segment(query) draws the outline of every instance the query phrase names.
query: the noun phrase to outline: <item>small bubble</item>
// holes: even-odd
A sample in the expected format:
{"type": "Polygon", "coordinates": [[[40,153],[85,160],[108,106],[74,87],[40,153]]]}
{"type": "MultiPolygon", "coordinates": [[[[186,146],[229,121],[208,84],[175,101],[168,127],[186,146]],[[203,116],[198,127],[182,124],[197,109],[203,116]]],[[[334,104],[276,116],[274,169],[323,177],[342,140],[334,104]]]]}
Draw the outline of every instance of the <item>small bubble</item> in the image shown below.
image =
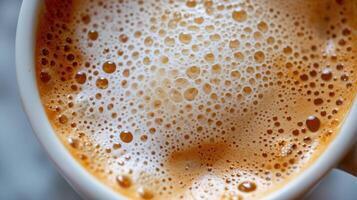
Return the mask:
{"type": "Polygon", "coordinates": [[[103,71],[110,74],[111,73],[115,72],[116,68],[116,64],[114,62],[108,61],[104,63],[102,67],[103,71]]]}
{"type": "Polygon", "coordinates": [[[204,6],[208,8],[213,6],[213,1],[211,0],[204,0],[204,6]]]}
{"type": "Polygon", "coordinates": [[[241,77],[241,73],[240,72],[235,70],[236,71],[232,71],[230,75],[231,75],[232,78],[240,78],[241,77]]]}
{"type": "Polygon", "coordinates": [[[124,52],[122,50],[118,50],[117,53],[118,56],[123,56],[124,52]]]}
{"type": "Polygon", "coordinates": [[[285,47],[283,50],[284,54],[288,54],[286,55],[292,54],[293,51],[291,47],[287,46],[289,47],[285,47]]]}
{"type": "Polygon", "coordinates": [[[318,98],[314,100],[314,104],[317,106],[322,104],[323,103],[323,99],[319,98],[318,98]]]}
{"type": "Polygon", "coordinates": [[[309,75],[303,74],[301,76],[300,74],[300,79],[303,81],[307,81],[309,79],[308,76],[309,75]]]}
{"type": "Polygon", "coordinates": [[[212,73],[213,73],[217,74],[221,72],[221,66],[218,64],[214,64],[216,65],[213,65],[211,69],[212,73]]]}
{"type": "Polygon", "coordinates": [[[129,77],[130,75],[130,70],[128,69],[124,69],[122,74],[123,74],[124,77],[129,77]]]}
{"type": "Polygon", "coordinates": [[[140,139],[142,142],[146,142],[148,138],[148,136],[146,135],[142,135],[140,138],[140,139]]]}
{"type": "Polygon", "coordinates": [[[78,149],[79,144],[79,140],[74,138],[71,138],[71,137],[67,139],[68,143],[71,147],[76,149],[77,147],[78,149]]]}
{"type": "Polygon", "coordinates": [[[45,56],[48,56],[49,54],[49,50],[45,48],[42,50],[42,54],[45,56]]]}
{"type": "Polygon", "coordinates": [[[114,151],[115,150],[121,148],[121,144],[117,143],[114,143],[113,146],[114,151]]]}
{"type": "Polygon", "coordinates": [[[116,180],[119,186],[123,188],[128,188],[132,185],[131,180],[128,176],[122,175],[120,175],[116,177],[116,180]]]}
{"type": "Polygon", "coordinates": [[[46,58],[42,58],[41,61],[42,66],[43,65],[47,65],[48,64],[48,60],[46,58]]]}
{"type": "Polygon", "coordinates": [[[310,144],[312,141],[311,137],[304,137],[303,140],[305,143],[310,144]]]}
{"type": "Polygon", "coordinates": [[[182,43],[187,44],[189,44],[191,42],[192,38],[191,34],[180,33],[179,35],[179,39],[182,43]]]}
{"type": "Polygon", "coordinates": [[[251,94],[252,92],[252,88],[248,86],[247,86],[243,88],[243,92],[246,94],[251,94]]]}
{"type": "Polygon", "coordinates": [[[51,76],[46,72],[41,72],[40,75],[40,79],[43,83],[47,83],[51,80],[51,76]]]}
{"type": "Polygon", "coordinates": [[[221,38],[222,37],[218,34],[214,34],[210,36],[210,40],[213,41],[219,41],[221,38]]]}
{"type": "Polygon", "coordinates": [[[174,89],[172,89],[169,93],[170,98],[175,102],[181,102],[183,99],[182,95],[178,90],[174,89]]]}
{"type": "Polygon", "coordinates": [[[150,134],[155,134],[156,133],[156,129],[154,128],[150,128],[149,130],[150,134]]]}
{"type": "Polygon", "coordinates": [[[241,61],[244,60],[244,54],[241,52],[236,52],[235,51],[234,56],[236,59],[241,61]]]}
{"type": "Polygon", "coordinates": [[[344,81],[348,81],[349,79],[348,75],[344,74],[342,75],[341,76],[341,80],[344,81]]]}
{"type": "Polygon", "coordinates": [[[154,100],[153,103],[153,107],[156,108],[156,109],[161,107],[162,102],[159,100],[154,100]]]}
{"type": "Polygon", "coordinates": [[[143,58],[143,62],[145,65],[149,65],[151,63],[151,59],[149,57],[145,57],[143,58]]]}
{"type": "Polygon", "coordinates": [[[75,58],[76,57],[72,54],[68,54],[66,57],[68,61],[73,61],[75,58]]]}
{"type": "Polygon", "coordinates": [[[273,37],[268,37],[267,39],[267,43],[270,45],[274,44],[275,42],[275,38],[273,37]]]}
{"type": "Polygon", "coordinates": [[[123,142],[128,143],[129,143],[133,140],[133,136],[131,132],[127,131],[122,131],[120,134],[120,138],[123,142]]]}
{"type": "Polygon", "coordinates": [[[188,80],[184,78],[178,78],[175,80],[175,84],[179,87],[184,87],[188,85],[188,80]]]}
{"type": "Polygon", "coordinates": [[[196,7],[197,3],[196,0],[187,0],[186,2],[186,6],[192,8],[196,7]]]}
{"type": "Polygon", "coordinates": [[[76,82],[80,84],[84,84],[86,81],[86,74],[83,72],[77,72],[75,76],[75,78],[76,82]]]}
{"type": "Polygon", "coordinates": [[[331,80],[332,78],[332,73],[331,69],[327,68],[323,70],[321,74],[321,76],[322,80],[327,81],[331,80]]]}
{"type": "Polygon", "coordinates": [[[299,130],[296,129],[292,131],[292,133],[294,136],[298,136],[300,134],[299,130]]]}
{"type": "Polygon", "coordinates": [[[202,24],[204,22],[204,18],[202,17],[197,17],[199,18],[195,18],[194,21],[196,24],[202,24]]]}
{"type": "Polygon", "coordinates": [[[255,183],[253,182],[247,181],[243,181],[245,182],[240,183],[238,187],[239,190],[243,192],[247,192],[247,193],[255,191],[257,187],[255,183]]]}
{"type": "Polygon", "coordinates": [[[109,83],[107,79],[105,78],[101,78],[103,77],[99,78],[98,78],[96,82],[96,86],[100,89],[105,89],[107,88],[109,83]]]}
{"type": "Polygon", "coordinates": [[[340,99],[336,100],[336,105],[339,106],[343,104],[343,99],[339,98],[340,99]]]}
{"type": "Polygon", "coordinates": [[[143,199],[152,199],[154,197],[153,193],[146,189],[142,187],[140,187],[137,192],[138,192],[138,195],[143,199]]]}
{"type": "Polygon", "coordinates": [[[83,161],[87,160],[88,158],[88,156],[84,154],[80,154],[79,159],[83,161]]]}
{"type": "Polygon", "coordinates": [[[215,58],[214,54],[213,53],[209,53],[205,55],[204,58],[207,62],[212,62],[210,63],[214,62],[215,58]]]}
{"type": "Polygon", "coordinates": [[[210,93],[212,89],[210,84],[207,83],[203,85],[203,91],[207,94],[209,94],[210,93]]]}
{"type": "Polygon", "coordinates": [[[194,79],[198,78],[198,77],[200,74],[200,68],[196,66],[191,66],[193,67],[189,67],[186,71],[186,74],[189,78],[194,79]]]}
{"type": "Polygon", "coordinates": [[[88,37],[89,39],[94,41],[97,40],[97,39],[99,35],[97,31],[94,31],[92,30],[88,32],[88,37]]]}
{"type": "Polygon", "coordinates": [[[265,58],[265,54],[261,51],[259,51],[254,54],[254,58],[256,62],[260,63],[264,62],[265,58]]]}
{"type": "Polygon", "coordinates": [[[260,21],[262,22],[259,22],[257,26],[258,27],[258,31],[259,30],[262,32],[267,32],[268,31],[268,27],[267,23],[263,22],[265,21],[260,21]]]}
{"type": "Polygon", "coordinates": [[[315,116],[309,116],[306,121],[306,125],[308,129],[312,132],[317,132],[319,130],[320,126],[320,120],[315,116]]]}
{"type": "Polygon", "coordinates": [[[85,16],[81,16],[83,17],[81,18],[83,23],[88,24],[90,23],[91,19],[89,15],[83,15],[85,16]]]}
{"type": "Polygon", "coordinates": [[[149,47],[152,46],[153,43],[153,39],[150,37],[146,37],[144,41],[144,44],[149,47]]]}
{"type": "MultiPolygon", "coordinates": [[[[259,40],[264,37],[262,35],[260,32],[254,32],[253,36],[255,40],[259,40]]],[[[255,44],[261,46],[261,43],[257,43],[255,44]]]]}
{"type": "Polygon", "coordinates": [[[166,37],[164,41],[165,45],[166,45],[171,47],[175,45],[175,39],[170,37],[166,37]]]}
{"type": "Polygon", "coordinates": [[[339,63],[336,67],[336,69],[340,71],[344,69],[344,65],[340,64],[339,63]]]}
{"type": "Polygon", "coordinates": [[[243,22],[247,19],[247,15],[246,11],[242,10],[237,10],[239,11],[233,11],[232,13],[232,17],[235,21],[239,22],[243,22]]]}
{"type": "Polygon", "coordinates": [[[68,121],[68,119],[66,115],[60,115],[58,119],[61,124],[66,124],[68,121]]]}
{"type": "Polygon", "coordinates": [[[140,31],[136,31],[134,34],[135,39],[136,38],[140,38],[142,34],[140,31]]]}
{"type": "Polygon", "coordinates": [[[169,58],[166,56],[162,56],[161,59],[160,59],[162,64],[165,64],[169,63],[169,58]]]}
{"type": "Polygon", "coordinates": [[[239,47],[240,43],[238,40],[233,40],[229,42],[229,46],[231,49],[235,49],[239,47]]]}
{"type": "Polygon", "coordinates": [[[193,101],[196,97],[198,94],[198,90],[195,88],[190,88],[184,91],[184,98],[189,101],[193,101]]]}
{"type": "Polygon", "coordinates": [[[123,34],[122,33],[119,37],[119,39],[122,43],[126,43],[129,39],[127,35],[123,34]]]}

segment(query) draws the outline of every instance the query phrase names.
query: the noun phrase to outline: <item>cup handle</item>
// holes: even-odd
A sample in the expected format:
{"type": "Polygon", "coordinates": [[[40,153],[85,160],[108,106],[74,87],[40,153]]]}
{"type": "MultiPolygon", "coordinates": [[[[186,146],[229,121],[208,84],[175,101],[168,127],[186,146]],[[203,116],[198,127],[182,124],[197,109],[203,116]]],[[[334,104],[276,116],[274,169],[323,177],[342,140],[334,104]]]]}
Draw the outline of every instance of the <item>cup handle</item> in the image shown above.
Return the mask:
{"type": "Polygon", "coordinates": [[[338,168],[352,175],[357,177],[357,144],[355,144],[353,148],[350,151],[344,158],[339,165],[338,168]]]}

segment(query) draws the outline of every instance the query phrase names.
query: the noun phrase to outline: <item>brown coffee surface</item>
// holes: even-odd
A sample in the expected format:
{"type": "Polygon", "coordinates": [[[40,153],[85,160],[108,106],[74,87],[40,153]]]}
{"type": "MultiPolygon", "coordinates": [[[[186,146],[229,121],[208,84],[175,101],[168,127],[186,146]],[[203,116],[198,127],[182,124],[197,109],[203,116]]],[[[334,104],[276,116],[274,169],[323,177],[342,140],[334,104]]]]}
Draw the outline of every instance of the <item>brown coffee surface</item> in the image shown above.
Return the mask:
{"type": "Polygon", "coordinates": [[[356,90],[357,44],[352,1],[322,0],[256,0],[237,1],[189,0],[64,0],[46,0],[40,19],[36,42],[36,72],[41,99],[50,121],[58,136],[73,156],[89,172],[114,190],[132,199],[256,199],[282,187],[312,163],[326,148],[337,133],[353,102],[356,90]]]}

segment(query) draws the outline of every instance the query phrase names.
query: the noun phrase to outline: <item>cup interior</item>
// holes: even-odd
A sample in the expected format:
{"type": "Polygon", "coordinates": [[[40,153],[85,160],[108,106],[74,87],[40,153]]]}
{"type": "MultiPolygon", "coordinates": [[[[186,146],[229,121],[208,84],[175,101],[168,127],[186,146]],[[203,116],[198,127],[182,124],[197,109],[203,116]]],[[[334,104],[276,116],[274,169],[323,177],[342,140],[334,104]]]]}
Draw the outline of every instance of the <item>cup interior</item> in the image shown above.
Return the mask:
{"type": "MultiPolygon", "coordinates": [[[[88,173],[70,154],[65,148],[57,137],[48,120],[40,99],[35,76],[35,66],[34,61],[35,39],[39,14],[43,6],[44,0],[25,0],[22,5],[17,28],[16,41],[16,61],[17,79],[20,93],[24,109],[35,133],[40,142],[61,173],[75,189],[77,191],[86,198],[93,199],[126,199],[125,197],[113,191],[88,173]]],[[[280,189],[268,195],[265,199],[290,199],[298,196],[309,190],[319,180],[332,168],[337,165],[350,148],[356,142],[357,124],[354,120],[357,116],[357,102],[355,101],[339,133],[327,148],[313,164],[294,179],[280,189]]]]}

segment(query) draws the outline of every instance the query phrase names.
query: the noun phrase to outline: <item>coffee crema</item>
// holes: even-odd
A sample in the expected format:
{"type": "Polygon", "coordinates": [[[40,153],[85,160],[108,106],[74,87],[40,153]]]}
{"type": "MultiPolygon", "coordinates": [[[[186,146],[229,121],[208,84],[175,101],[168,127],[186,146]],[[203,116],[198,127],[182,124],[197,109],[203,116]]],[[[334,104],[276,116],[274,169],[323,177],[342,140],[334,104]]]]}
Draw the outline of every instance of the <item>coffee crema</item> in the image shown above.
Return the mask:
{"type": "Polygon", "coordinates": [[[46,0],[40,19],[36,42],[36,72],[40,96],[48,117],[57,135],[76,160],[90,173],[112,189],[132,199],[255,199],[260,198],[284,186],[319,157],[336,135],[353,102],[356,90],[357,45],[352,1],[320,0],[231,1],[195,0],[46,0]]]}

